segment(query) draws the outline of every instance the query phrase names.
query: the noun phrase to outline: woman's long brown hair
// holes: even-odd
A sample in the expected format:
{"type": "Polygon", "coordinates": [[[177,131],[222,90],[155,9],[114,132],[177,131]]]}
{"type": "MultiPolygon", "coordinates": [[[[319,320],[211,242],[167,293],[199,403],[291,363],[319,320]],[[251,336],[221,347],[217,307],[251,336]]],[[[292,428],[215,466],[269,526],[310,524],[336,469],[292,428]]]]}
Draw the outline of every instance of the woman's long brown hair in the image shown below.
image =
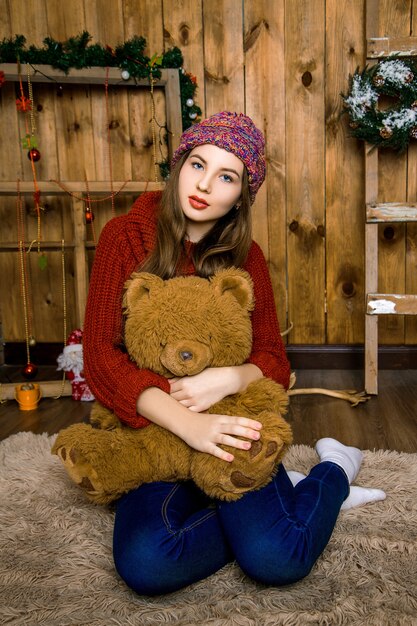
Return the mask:
{"type": "MultiPolygon", "coordinates": [[[[192,249],[192,259],[198,276],[206,278],[214,274],[217,270],[233,266],[238,267],[243,265],[247,257],[252,240],[251,217],[251,207],[247,171],[244,167],[242,182],[242,192],[238,209],[234,207],[224,216],[218,220],[206,235],[192,249]]],[[[161,199],[157,225],[156,243],[153,250],[140,267],[140,271],[146,271],[157,275],[164,279],[173,277],[182,273],[181,269],[187,261],[185,244],[186,236],[186,220],[181,207],[178,190],[179,173],[189,154],[189,151],[181,157],[172,170],[161,199]]]]}

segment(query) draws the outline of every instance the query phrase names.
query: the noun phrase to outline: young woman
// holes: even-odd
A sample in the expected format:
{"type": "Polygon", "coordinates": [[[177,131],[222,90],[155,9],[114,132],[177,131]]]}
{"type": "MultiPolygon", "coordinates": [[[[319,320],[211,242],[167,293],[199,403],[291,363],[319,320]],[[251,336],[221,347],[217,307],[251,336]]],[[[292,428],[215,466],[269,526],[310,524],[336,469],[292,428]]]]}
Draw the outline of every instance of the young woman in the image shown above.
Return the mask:
{"type": "MultiPolygon", "coordinates": [[[[265,375],[288,387],[290,371],[279,329],[267,266],[260,248],[251,238],[251,205],[265,177],[264,138],[249,117],[223,111],[185,130],[172,161],[172,171],[164,193],[143,193],[128,214],[111,220],[102,231],[90,281],[83,340],[86,378],[96,398],[129,426],[140,429],[153,422],[175,433],[192,447],[233,463],[233,455],[219,448],[219,443],[246,450],[262,435],[260,422],[239,416],[210,415],[204,412],[214,403],[228,395],[245,389],[249,383],[265,375]],[[240,266],[252,275],[256,304],[252,314],[253,346],[248,362],[238,367],[209,368],[195,376],[168,380],[149,371],[138,369],[120,347],[123,333],[122,306],[123,284],[133,271],[138,269],[154,273],[165,279],[178,275],[197,274],[206,278],[221,267],[240,266]]],[[[293,482],[304,478],[294,487],[282,464],[272,482],[264,488],[247,494],[235,503],[211,502],[192,482],[178,483],[157,482],[146,484],[122,497],[117,503],[114,533],[114,561],[119,574],[137,593],[151,595],[170,592],[208,576],[234,558],[250,577],[273,586],[291,583],[307,575],[328,542],[338,514],[361,464],[362,452],[331,439],[323,439],[315,447],[321,460],[306,477],[293,477],[293,482]]],[[[368,494],[361,502],[374,499],[368,494]]]]}

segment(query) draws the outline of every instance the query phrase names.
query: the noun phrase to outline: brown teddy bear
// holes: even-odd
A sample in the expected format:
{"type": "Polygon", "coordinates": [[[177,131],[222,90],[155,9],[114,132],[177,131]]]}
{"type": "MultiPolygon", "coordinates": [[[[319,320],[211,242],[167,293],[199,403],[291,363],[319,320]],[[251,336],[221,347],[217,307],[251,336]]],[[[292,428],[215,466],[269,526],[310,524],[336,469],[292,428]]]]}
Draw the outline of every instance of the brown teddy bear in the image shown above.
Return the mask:
{"type": "MultiPolygon", "coordinates": [[[[134,429],[122,425],[114,414],[96,402],[89,420],[99,428],[84,424],[75,424],[59,433],[52,450],[62,461],[69,475],[85,492],[89,499],[97,503],[105,504],[145,482],[192,480],[210,497],[226,500],[236,500],[246,491],[262,487],[270,481],[286,449],[292,440],[291,429],[281,415],[287,411],[288,397],[284,388],[270,379],[263,378],[250,384],[244,392],[228,396],[210,408],[209,413],[237,415],[255,418],[263,424],[260,440],[253,442],[250,450],[233,449],[234,461],[229,463],[191,448],[182,440],[167,430],[154,424],[141,429],[134,429]]],[[[140,367],[150,369],[166,377],[194,375],[206,368],[238,365],[244,363],[250,354],[252,336],[250,312],[253,308],[253,292],[251,278],[246,272],[234,268],[218,271],[210,280],[192,276],[173,278],[165,281],[150,273],[135,273],[126,283],[123,303],[125,315],[125,345],[130,356],[140,367]]]]}

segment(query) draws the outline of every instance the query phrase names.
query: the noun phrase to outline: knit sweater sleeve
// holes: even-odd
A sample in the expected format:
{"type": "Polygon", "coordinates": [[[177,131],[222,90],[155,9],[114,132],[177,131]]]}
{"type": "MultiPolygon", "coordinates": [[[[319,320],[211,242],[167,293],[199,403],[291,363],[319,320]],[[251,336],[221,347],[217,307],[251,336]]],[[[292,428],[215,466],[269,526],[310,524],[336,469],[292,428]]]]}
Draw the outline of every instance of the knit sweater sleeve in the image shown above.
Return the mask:
{"type": "Polygon", "coordinates": [[[126,221],[122,217],[111,220],[104,227],[98,244],[90,279],[83,335],[84,366],[86,378],[93,393],[98,401],[117,415],[121,421],[130,426],[136,428],[148,425],[149,421],[137,413],[136,408],[137,398],[143,390],[149,387],[158,387],[169,394],[169,383],[165,378],[148,370],[138,368],[120,346],[123,331],[122,302],[124,283],[136,266],[137,260],[130,247],[130,242],[126,234],[126,221]]]}
{"type": "Polygon", "coordinates": [[[252,351],[248,361],[258,366],[266,377],[270,378],[281,384],[288,390],[290,379],[290,365],[286,355],[284,344],[281,336],[276,311],[271,280],[265,258],[258,244],[253,242],[244,268],[248,271],[252,278],[254,286],[255,307],[252,313],[252,326],[253,338],[252,351]]]}

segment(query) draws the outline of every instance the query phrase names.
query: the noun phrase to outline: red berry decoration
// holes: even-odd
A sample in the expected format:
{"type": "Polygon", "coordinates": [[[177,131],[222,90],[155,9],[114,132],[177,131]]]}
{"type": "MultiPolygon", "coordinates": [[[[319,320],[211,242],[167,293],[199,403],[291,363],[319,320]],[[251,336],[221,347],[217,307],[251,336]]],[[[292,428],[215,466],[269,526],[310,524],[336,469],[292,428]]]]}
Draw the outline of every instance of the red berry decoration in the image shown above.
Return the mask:
{"type": "Polygon", "coordinates": [[[33,148],[29,150],[28,155],[29,160],[36,162],[40,160],[41,156],[40,151],[35,148],[33,148]]]}
{"type": "Polygon", "coordinates": [[[85,219],[87,224],[91,224],[94,221],[95,217],[92,211],[90,210],[86,210],[85,213],[85,219]]]}
{"type": "Polygon", "coordinates": [[[38,370],[37,366],[31,363],[29,363],[23,368],[22,373],[23,377],[29,380],[34,378],[37,374],[38,370]]]}

